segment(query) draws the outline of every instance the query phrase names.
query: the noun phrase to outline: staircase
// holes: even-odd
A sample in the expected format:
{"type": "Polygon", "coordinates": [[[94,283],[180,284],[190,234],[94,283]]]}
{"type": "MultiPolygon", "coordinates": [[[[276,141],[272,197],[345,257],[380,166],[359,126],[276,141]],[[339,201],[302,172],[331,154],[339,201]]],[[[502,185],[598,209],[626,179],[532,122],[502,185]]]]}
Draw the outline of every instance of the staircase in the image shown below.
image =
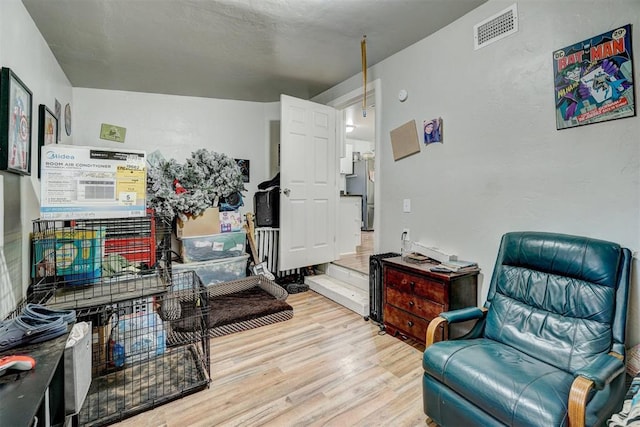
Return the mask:
{"type": "Polygon", "coordinates": [[[355,270],[331,263],[327,265],[325,273],[313,276],[305,276],[305,283],[309,285],[310,289],[338,303],[362,316],[369,316],[369,279],[368,275],[355,270]]]}

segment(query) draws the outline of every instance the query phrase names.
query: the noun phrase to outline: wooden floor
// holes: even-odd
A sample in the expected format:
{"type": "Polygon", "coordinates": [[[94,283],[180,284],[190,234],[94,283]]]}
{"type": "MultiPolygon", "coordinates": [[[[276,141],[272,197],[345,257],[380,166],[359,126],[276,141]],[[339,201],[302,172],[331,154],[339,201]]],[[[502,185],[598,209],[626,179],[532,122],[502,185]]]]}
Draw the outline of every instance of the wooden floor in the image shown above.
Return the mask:
{"type": "Polygon", "coordinates": [[[373,251],[374,231],[361,231],[361,245],[356,247],[356,253],[347,255],[342,255],[339,260],[333,261],[334,264],[361,272],[368,275],[369,273],[369,259],[370,255],[373,255],[373,251]]]}
{"type": "Polygon", "coordinates": [[[289,295],[287,302],[294,307],[294,318],[287,321],[211,340],[212,383],[209,388],[126,420],[116,425],[123,426],[355,426],[426,426],[422,405],[421,376],[421,345],[413,342],[405,342],[380,332],[379,327],[351,311],[312,291],[289,295]]]}

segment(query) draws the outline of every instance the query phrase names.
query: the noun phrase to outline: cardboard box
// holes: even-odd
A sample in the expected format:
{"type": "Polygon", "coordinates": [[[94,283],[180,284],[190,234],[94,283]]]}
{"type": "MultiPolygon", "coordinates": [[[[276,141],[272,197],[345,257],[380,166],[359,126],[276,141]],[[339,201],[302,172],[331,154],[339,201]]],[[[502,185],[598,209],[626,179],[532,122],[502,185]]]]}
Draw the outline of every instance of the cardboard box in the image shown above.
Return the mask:
{"type": "Polygon", "coordinates": [[[243,230],[243,224],[242,215],[237,211],[226,211],[224,212],[220,212],[219,216],[220,222],[220,228],[219,232],[225,233],[226,232],[237,232],[243,230]]]}
{"type": "Polygon", "coordinates": [[[102,257],[103,257],[106,228],[102,227],[94,227],[90,228],[62,228],[32,234],[34,260],[31,274],[33,278],[52,277],[61,277],[71,285],[83,285],[93,283],[101,277],[102,257]]]}
{"type": "Polygon", "coordinates": [[[41,177],[40,218],[53,220],[99,218],[125,218],[146,216],[146,152],[138,150],[119,150],[115,149],[53,144],[41,146],[41,177]]]}
{"type": "Polygon", "coordinates": [[[109,342],[110,330],[110,325],[108,324],[93,327],[92,332],[92,378],[103,375],[109,367],[107,356],[107,347],[109,342]]]}
{"type": "Polygon", "coordinates": [[[216,234],[220,232],[220,228],[219,209],[216,207],[206,209],[204,213],[197,217],[188,218],[185,222],[180,219],[176,220],[176,238],[181,239],[184,237],[191,237],[216,234]]]}

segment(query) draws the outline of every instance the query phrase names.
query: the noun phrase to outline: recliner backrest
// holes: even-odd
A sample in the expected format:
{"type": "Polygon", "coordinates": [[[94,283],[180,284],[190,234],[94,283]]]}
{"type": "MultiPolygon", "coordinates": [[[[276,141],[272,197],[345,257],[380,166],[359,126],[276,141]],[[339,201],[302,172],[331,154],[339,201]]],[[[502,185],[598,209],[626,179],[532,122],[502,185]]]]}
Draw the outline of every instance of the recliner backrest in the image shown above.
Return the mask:
{"type": "Polygon", "coordinates": [[[533,232],[514,232],[503,235],[491,282],[486,306],[488,310],[484,333],[485,337],[514,347],[538,359],[569,372],[575,372],[600,354],[611,350],[624,351],[624,315],[619,316],[615,309],[626,311],[628,277],[621,277],[628,274],[629,251],[614,243],[582,237],[551,233],[533,232]]]}

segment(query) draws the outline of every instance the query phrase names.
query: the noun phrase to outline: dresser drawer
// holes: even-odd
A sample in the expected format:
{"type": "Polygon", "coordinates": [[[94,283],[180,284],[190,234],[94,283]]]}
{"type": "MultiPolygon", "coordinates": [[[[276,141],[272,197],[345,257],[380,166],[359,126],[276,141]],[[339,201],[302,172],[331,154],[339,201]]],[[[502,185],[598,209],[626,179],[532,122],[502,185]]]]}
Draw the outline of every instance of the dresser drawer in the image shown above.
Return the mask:
{"type": "Polygon", "coordinates": [[[447,293],[444,283],[438,282],[422,276],[390,268],[386,268],[385,285],[389,288],[394,288],[402,292],[411,294],[431,300],[438,303],[445,303],[447,293]]]}
{"type": "Polygon", "coordinates": [[[414,338],[420,342],[425,343],[426,332],[429,322],[429,321],[401,310],[388,304],[385,304],[384,309],[384,320],[385,324],[399,330],[405,334],[414,338]]]}
{"type": "Polygon", "coordinates": [[[429,321],[437,316],[444,311],[444,305],[427,299],[421,298],[415,295],[401,291],[396,288],[390,287],[386,287],[386,303],[416,315],[429,321]]]}

